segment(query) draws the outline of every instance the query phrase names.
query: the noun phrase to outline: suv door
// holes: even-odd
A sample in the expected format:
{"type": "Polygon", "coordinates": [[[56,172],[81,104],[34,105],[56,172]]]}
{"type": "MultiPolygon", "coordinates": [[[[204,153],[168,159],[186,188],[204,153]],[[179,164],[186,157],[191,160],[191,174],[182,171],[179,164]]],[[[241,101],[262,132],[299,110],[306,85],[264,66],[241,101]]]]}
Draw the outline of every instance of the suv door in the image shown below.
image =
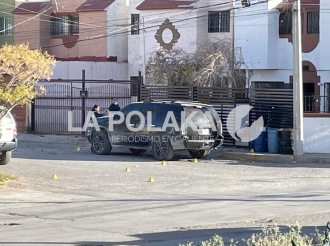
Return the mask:
{"type": "Polygon", "coordinates": [[[147,146],[149,145],[151,133],[152,133],[156,123],[156,112],[157,104],[153,103],[143,103],[141,106],[141,112],[144,117],[144,122],[141,122],[139,117],[138,121],[137,121],[135,126],[138,127],[142,124],[143,124],[143,128],[139,131],[134,133],[136,134],[135,135],[136,145],[142,147],[147,146]],[[151,118],[149,118],[148,112],[151,112],[151,118]]]}
{"type": "MultiPolygon", "coordinates": [[[[164,104],[160,104],[157,110],[157,114],[156,127],[162,128],[165,123],[170,123],[168,124],[177,123],[180,128],[181,124],[181,112],[183,111],[183,107],[179,105],[164,104]],[[165,122],[167,115],[169,112],[173,112],[174,117],[176,122],[172,122],[172,120],[170,120],[167,122],[165,122]]],[[[172,128],[174,127],[166,127],[166,125],[165,125],[164,129],[168,132],[172,131],[172,128]]]]}
{"type": "MultiPolygon", "coordinates": [[[[140,111],[140,104],[138,103],[134,103],[128,105],[121,110],[121,113],[122,111],[124,117],[124,121],[122,123],[118,124],[113,124],[113,130],[114,131],[110,132],[111,138],[110,142],[114,145],[124,145],[128,146],[134,144],[134,138],[135,132],[132,132],[129,128],[128,130],[127,124],[130,124],[131,126],[135,125],[135,116],[131,117],[130,122],[126,122],[127,117],[130,112],[135,111],[140,111]]],[[[114,116],[116,120],[118,117],[114,116]]]]}

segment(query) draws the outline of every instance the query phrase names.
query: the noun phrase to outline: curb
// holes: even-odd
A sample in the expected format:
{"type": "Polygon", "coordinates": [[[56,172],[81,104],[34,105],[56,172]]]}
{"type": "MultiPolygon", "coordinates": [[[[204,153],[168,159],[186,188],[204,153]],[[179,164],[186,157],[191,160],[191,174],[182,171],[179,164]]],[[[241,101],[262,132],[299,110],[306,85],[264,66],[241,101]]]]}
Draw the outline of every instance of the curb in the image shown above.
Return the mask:
{"type": "Polygon", "coordinates": [[[224,159],[231,160],[242,160],[249,161],[262,162],[283,163],[294,163],[292,162],[301,163],[307,163],[326,164],[330,164],[330,156],[325,158],[311,157],[307,156],[299,157],[296,158],[291,155],[273,154],[264,154],[252,153],[230,152],[223,152],[219,157],[224,159]]]}
{"type": "Polygon", "coordinates": [[[19,134],[18,137],[18,141],[21,142],[28,142],[43,143],[47,143],[62,144],[76,142],[86,142],[87,140],[87,138],[82,136],[74,135],[56,135],[44,134],[46,135],[38,134],[19,134]]]}

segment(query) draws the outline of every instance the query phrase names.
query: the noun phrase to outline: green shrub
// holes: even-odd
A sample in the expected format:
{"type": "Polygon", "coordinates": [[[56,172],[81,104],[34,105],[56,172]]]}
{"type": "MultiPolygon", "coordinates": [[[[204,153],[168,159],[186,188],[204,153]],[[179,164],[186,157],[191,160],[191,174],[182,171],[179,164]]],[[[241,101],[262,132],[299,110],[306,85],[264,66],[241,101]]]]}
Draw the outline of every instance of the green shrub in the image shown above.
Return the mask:
{"type": "MultiPolygon", "coordinates": [[[[294,226],[289,226],[289,232],[281,232],[279,227],[277,225],[265,227],[263,228],[261,233],[257,234],[252,234],[251,238],[245,239],[243,238],[241,243],[232,239],[230,241],[228,245],[231,246],[241,245],[248,246],[292,246],[291,240],[293,240],[297,246],[321,246],[324,239],[324,233],[320,234],[318,229],[316,228],[314,233],[309,236],[301,233],[302,227],[298,223],[294,226]]],[[[205,241],[200,242],[199,246],[225,246],[222,236],[216,235],[210,239],[205,241]]],[[[185,244],[179,244],[179,246],[195,246],[194,242],[189,242],[185,244]]]]}

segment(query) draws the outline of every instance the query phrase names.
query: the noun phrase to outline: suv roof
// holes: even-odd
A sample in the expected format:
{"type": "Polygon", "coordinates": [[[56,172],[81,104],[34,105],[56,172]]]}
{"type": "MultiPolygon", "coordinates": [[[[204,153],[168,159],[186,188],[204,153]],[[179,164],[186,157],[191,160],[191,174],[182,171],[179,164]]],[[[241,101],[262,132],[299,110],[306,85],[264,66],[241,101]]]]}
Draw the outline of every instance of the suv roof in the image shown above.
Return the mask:
{"type": "Polygon", "coordinates": [[[162,99],[156,100],[158,99],[153,99],[151,100],[146,100],[142,102],[133,102],[136,103],[154,103],[161,104],[159,103],[166,104],[179,104],[183,106],[198,106],[209,107],[213,105],[211,105],[202,103],[198,101],[192,101],[188,100],[186,101],[182,100],[168,99],[162,99]]]}

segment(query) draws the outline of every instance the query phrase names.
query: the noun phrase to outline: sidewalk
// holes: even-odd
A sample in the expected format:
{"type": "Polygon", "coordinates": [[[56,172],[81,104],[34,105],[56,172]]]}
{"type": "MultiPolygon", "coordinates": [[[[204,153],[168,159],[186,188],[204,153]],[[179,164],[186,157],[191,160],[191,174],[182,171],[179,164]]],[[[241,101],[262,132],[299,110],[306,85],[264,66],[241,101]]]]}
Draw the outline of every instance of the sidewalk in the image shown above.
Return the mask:
{"type": "Polygon", "coordinates": [[[47,143],[62,144],[72,142],[82,142],[80,143],[88,142],[86,137],[84,137],[80,135],[61,135],[41,134],[33,134],[23,133],[19,133],[18,136],[18,143],[20,143],[20,141],[25,142],[32,142],[47,143]]]}
{"type": "Polygon", "coordinates": [[[330,154],[315,154],[307,153],[300,157],[295,158],[293,155],[276,154],[264,153],[251,153],[248,148],[240,147],[227,147],[223,146],[222,152],[218,158],[229,160],[240,160],[260,162],[284,163],[305,163],[326,164],[330,164],[330,154]]]}

